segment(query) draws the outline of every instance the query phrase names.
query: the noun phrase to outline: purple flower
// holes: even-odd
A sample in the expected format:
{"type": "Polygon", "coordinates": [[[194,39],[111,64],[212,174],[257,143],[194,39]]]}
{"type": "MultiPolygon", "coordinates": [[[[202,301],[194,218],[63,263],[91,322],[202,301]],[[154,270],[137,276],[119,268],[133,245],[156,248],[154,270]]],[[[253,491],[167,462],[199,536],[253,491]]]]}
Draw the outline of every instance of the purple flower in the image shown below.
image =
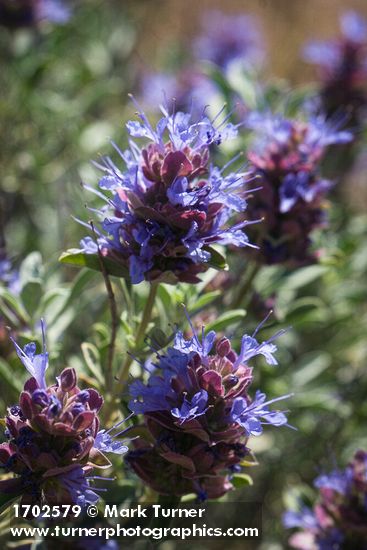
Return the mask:
{"type": "Polygon", "coordinates": [[[318,525],[318,524],[313,512],[310,508],[306,507],[302,507],[302,509],[298,512],[292,510],[288,510],[283,516],[283,522],[284,526],[288,529],[298,527],[315,529],[318,525]]]}
{"type": "Polygon", "coordinates": [[[131,398],[129,408],[136,413],[144,414],[145,424],[150,434],[150,439],[139,438],[134,449],[127,454],[126,460],[134,470],[147,484],[160,493],[181,495],[194,491],[199,496],[205,494],[207,498],[217,498],[232,488],[230,480],[236,468],[241,466],[244,458],[250,451],[248,446],[249,435],[260,435],[264,423],[276,426],[288,425],[285,412],[269,409],[269,405],[288,396],[267,401],[264,394],[257,392],[253,401],[248,391],[253,379],[252,370],[247,364],[248,359],[263,353],[271,364],[275,364],[273,354],[277,348],[268,342],[258,343],[254,337],[245,336],[242,340],[241,354],[237,355],[227,338],[217,338],[213,330],[206,335],[203,328],[201,336],[192,327],[193,336],[186,339],[182,332],[177,332],[173,346],[164,353],[160,352],[146,382],[135,380],[129,387],[131,398]]]}
{"type": "Polygon", "coordinates": [[[314,484],[319,490],[319,496],[313,508],[301,507],[300,511],[287,511],[283,517],[283,521],[286,528],[300,528],[290,538],[289,542],[290,546],[302,550],[323,550],[351,548],[361,549],[365,548],[367,537],[367,453],[361,450],[355,454],[353,459],[344,470],[335,470],[328,474],[324,474],[318,477],[314,484]]]}
{"type": "Polygon", "coordinates": [[[71,12],[65,0],[40,0],[38,8],[38,16],[39,20],[46,20],[58,24],[64,24],[68,22],[70,18],[71,12]]]}
{"type": "Polygon", "coordinates": [[[82,390],[78,388],[75,370],[71,368],[65,368],[57,378],[55,384],[47,386],[45,379],[45,372],[48,366],[48,355],[46,351],[44,324],[42,321],[43,352],[37,355],[35,343],[28,344],[23,350],[14,342],[17,353],[31,377],[25,384],[19,398],[19,405],[10,406],[5,420],[7,442],[0,445],[0,467],[4,473],[13,473],[16,477],[0,480],[0,492],[22,497],[22,503],[38,503],[44,501],[51,504],[68,503],[89,504],[98,501],[98,492],[106,490],[93,485],[97,479],[106,479],[90,475],[95,468],[107,468],[112,465],[104,453],[124,454],[127,450],[126,445],[116,439],[126,430],[116,431],[123,420],[108,430],[100,429],[99,412],[103,404],[103,397],[94,389],[82,390]]]}
{"type": "Polygon", "coordinates": [[[23,350],[18,345],[11,337],[18,356],[29,373],[37,382],[39,388],[46,388],[45,373],[48,367],[48,354],[46,350],[45,331],[44,321],[41,319],[43,347],[43,352],[36,355],[36,344],[32,342],[26,345],[23,350]]]}
{"type": "Polygon", "coordinates": [[[325,474],[321,475],[315,480],[314,485],[319,489],[323,488],[330,489],[339,493],[342,495],[346,494],[352,481],[351,472],[348,468],[344,471],[335,470],[329,474],[325,474]]]}
{"type": "Polygon", "coordinates": [[[111,433],[114,431],[122,424],[126,422],[130,417],[121,421],[108,430],[99,430],[95,438],[95,447],[104,453],[112,453],[121,455],[126,453],[128,451],[128,447],[124,443],[123,441],[115,439],[118,437],[125,433],[126,433],[127,429],[120,430],[118,433],[111,433]]]}
{"type": "Polygon", "coordinates": [[[176,408],[171,409],[171,414],[182,422],[186,422],[204,414],[207,410],[208,394],[206,390],[201,390],[195,394],[190,401],[189,401],[185,395],[181,408],[176,407],[176,408]]]}
{"type": "Polygon", "coordinates": [[[294,266],[306,264],[315,261],[315,257],[310,253],[311,235],[313,229],[323,227],[326,223],[326,207],[325,197],[332,185],[331,181],[323,179],[320,174],[320,164],[331,145],[343,145],[353,139],[350,132],[341,130],[322,116],[311,116],[292,119],[279,114],[263,113],[251,113],[248,117],[246,123],[254,135],[248,156],[261,187],[249,203],[248,210],[253,216],[265,219],[259,231],[255,228],[248,230],[252,239],[260,244],[259,250],[256,254],[256,260],[267,264],[284,263],[294,266]]]}
{"type": "Polygon", "coordinates": [[[61,0],[0,0],[0,25],[8,27],[12,29],[37,25],[41,21],[46,20],[58,24],[64,24],[70,19],[70,10],[65,1],[61,0]]]}
{"type": "Polygon", "coordinates": [[[13,268],[11,261],[7,257],[5,252],[0,253],[0,283],[10,290],[14,294],[19,294],[20,290],[19,272],[13,268]]]}
{"type": "MultiPolygon", "coordinates": [[[[115,147],[126,166],[126,172],[120,171],[108,157],[98,166],[106,173],[99,183],[100,188],[107,195],[94,191],[100,197],[105,198],[106,206],[99,211],[102,221],[98,234],[98,246],[102,255],[125,274],[128,270],[133,285],[145,280],[159,280],[172,283],[178,281],[197,282],[199,273],[207,270],[209,266],[220,267],[222,259],[218,264],[218,253],[213,250],[212,245],[230,243],[238,247],[251,246],[243,229],[249,222],[245,221],[236,225],[230,225],[234,212],[243,212],[248,204],[240,191],[246,181],[247,175],[241,172],[225,174],[220,169],[209,164],[210,147],[237,136],[237,127],[227,122],[226,118],[219,122],[221,111],[213,121],[203,115],[198,121],[192,123],[190,114],[180,112],[170,115],[163,109],[163,115],[154,129],[142,111],[138,113],[140,121],[131,121],[126,124],[131,138],[130,149],[124,152],[115,147]],[[134,139],[144,139],[148,143],[142,147],[138,146],[134,139]]],[[[83,253],[96,255],[96,246],[91,239],[84,239],[81,243],[83,253]]]]}
{"type": "Polygon", "coordinates": [[[263,431],[262,425],[266,424],[270,424],[274,426],[278,426],[287,425],[287,419],[285,413],[280,411],[269,411],[268,405],[280,400],[290,397],[290,395],[283,396],[266,402],[266,395],[257,390],[254,401],[250,404],[242,397],[238,397],[234,399],[231,410],[230,415],[231,420],[239,424],[245,431],[248,436],[253,435],[261,435],[263,431]]]}
{"type": "Polygon", "coordinates": [[[322,194],[329,190],[331,186],[331,182],[327,180],[312,181],[312,176],[306,172],[300,172],[296,174],[289,174],[285,177],[279,190],[280,202],[280,212],[285,213],[291,210],[296,204],[299,199],[309,203],[313,201],[317,196],[318,194],[322,194]]]}
{"type": "MultiPolygon", "coordinates": [[[[347,11],[340,18],[340,25],[342,33],[342,40],[331,42],[312,42],[305,46],[304,51],[304,56],[307,61],[322,66],[325,71],[332,72],[339,70],[341,59],[340,54],[344,53],[348,46],[366,46],[367,42],[367,23],[365,19],[357,13],[352,11],[347,11]]],[[[363,68],[367,69],[366,64],[363,68]]]]}
{"type": "Polygon", "coordinates": [[[174,340],[174,349],[184,354],[199,353],[204,361],[208,361],[206,358],[212,349],[216,338],[216,334],[215,331],[210,331],[206,335],[203,326],[200,340],[198,333],[194,329],[194,328],[189,320],[190,326],[192,329],[193,336],[187,339],[183,333],[184,332],[178,331],[176,332],[174,340]]]}
{"type": "Polygon", "coordinates": [[[339,129],[340,123],[336,124],[325,120],[323,115],[310,115],[296,119],[287,118],[281,114],[268,112],[264,113],[252,112],[244,123],[255,133],[250,157],[265,170],[296,171],[308,171],[316,166],[324,156],[328,147],[332,145],[348,143],[353,139],[352,132],[339,129]]]}
{"type": "Polygon", "coordinates": [[[277,351],[277,347],[271,342],[280,335],[279,333],[270,340],[259,344],[256,339],[252,336],[244,335],[241,342],[241,348],[239,356],[236,361],[234,365],[236,367],[254,357],[258,355],[263,355],[265,358],[267,363],[271,365],[277,365],[277,362],[273,354],[277,351]]]}
{"type": "Polygon", "coordinates": [[[83,507],[87,506],[89,504],[96,504],[99,499],[99,495],[91,489],[89,480],[84,469],[81,466],[77,465],[76,466],[56,477],[62,488],[68,492],[71,497],[72,502],[76,503],[83,507]]]}
{"type": "Polygon", "coordinates": [[[193,51],[194,55],[197,59],[203,59],[211,61],[223,69],[227,69],[233,62],[240,61],[244,63],[257,64],[263,60],[264,54],[261,34],[258,28],[258,22],[255,17],[249,15],[241,14],[228,15],[219,11],[214,10],[205,13],[202,20],[202,24],[203,32],[194,43],[193,51]]]}
{"type": "Polygon", "coordinates": [[[310,42],[304,49],[304,57],[307,62],[314,64],[318,67],[321,84],[320,95],[322,110],[330,117],[337,113],[344,112],[347,116],[346,122],[351,127],[357,127],[361,122],[361,118],[364,113],[367,101],[365,90],[367,75],[367,63],[366,59],[367,47],[367,21],[356,12],[348,11],[341,16],[340,23],[342,38],[327,42],[310,42]]]}

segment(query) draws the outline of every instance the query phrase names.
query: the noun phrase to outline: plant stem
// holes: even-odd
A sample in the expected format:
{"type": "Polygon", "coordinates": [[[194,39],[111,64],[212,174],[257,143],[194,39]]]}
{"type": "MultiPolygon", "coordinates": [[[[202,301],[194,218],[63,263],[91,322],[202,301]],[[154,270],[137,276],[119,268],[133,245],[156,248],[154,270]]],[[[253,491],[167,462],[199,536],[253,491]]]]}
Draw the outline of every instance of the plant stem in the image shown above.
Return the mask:
{"type": "MultiPolygon", "coordinates": [[[[147,300],[145,304],[141,320],[136,337],[135,342],[135,350],[139,350],[140,347],[144,340],[146,330],[151,318],[159,283],[154,282],[151,283],[147,300]]],[[[119,378],[119,384],[124,383],[128,375],[129,369],[134,357],[129,354],[121,370],[119,378]]]]}
{"type": "Polygon", "coordinates": [[[150,286],[148,297],[145,305],[141,322],[138,331],[136,339],[136,348],[139,348],[144,339],[146,329],[150,321],[156,297],[159,284],[153,281],[150,286]]]}
{"type": "Polygon", "coordinates": [[[108,351],[107,370],[106,375],[106,384],[107,390],[111,390],[113,383],[113,364],[118,325],[119,325],[119,321],[116,303],[114,294],[112,286],[109,277],[105,281],[106,288],[108,295],[109,304],[111,316],[111,334],[109,346],[108,351]]]}
{"type": "MultiPolygon", "coordinates": [[[[113,384],[113,361],[114,359],[117,331],[119,323],[119,319],[116,301],[111,282],[103,260],[103,258],[97,242],[98,256],[107,293],[109,306],[111,317],[111,327],[110,340],[108,348],[108,354],[106,370],[106,378],[105,383],[107,392],[112,390],[113,384]]],[[[90,223],[96,242],[97,240],[93,222],[90,223]]]]}
{"type": "Polygon", "coordinates": [[[252,284],[261,267],[260,263],[255,262],[249,267],[246,278],[245,276],[242,286],[241,284],[237,293],[236,292],[233,300],[232,305],[237,307],[241,306],[248,293],[252,288],[252,284]]]}

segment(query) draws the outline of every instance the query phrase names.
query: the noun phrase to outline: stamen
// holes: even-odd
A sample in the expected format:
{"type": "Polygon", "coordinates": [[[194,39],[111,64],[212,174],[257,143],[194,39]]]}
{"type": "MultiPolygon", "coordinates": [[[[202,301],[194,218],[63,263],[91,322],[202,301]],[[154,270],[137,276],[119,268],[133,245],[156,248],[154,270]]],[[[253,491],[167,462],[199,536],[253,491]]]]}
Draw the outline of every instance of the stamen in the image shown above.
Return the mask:
{"type": "Polygon", "coordinates": [[[151,137],[154,139],[157,137],[148,119],[138,103],[132,94],[128,94],[128,96],[132,101],[137,108],[138,110],[138,114],[141,119],[145,124],[147,128],[151,133],[151,137]]]}
{"type": "MultiPolygon", "coordinates": [[[[111,433],[110,432],[118,427],[122,424],[128,421],[133,417],[135,413],[132,412],[125,418],[118,422],[105,432],[107,433],[111,433]]],[[[116,437],[118,436],[113,436],[116,437]]],[[[128,429],[127,427],[126,429],[128,429]]],[[[121,433],[123,433],[122,431],[121,433]]]]}
{"type": "Polygon", "coordinates": [[[265,317],[260,323],[257,327],[252,335],[252,338],[254,338],[258,332],[264,325],[269,318],[273,313],[273,312],[272,308],[265,317]]]}

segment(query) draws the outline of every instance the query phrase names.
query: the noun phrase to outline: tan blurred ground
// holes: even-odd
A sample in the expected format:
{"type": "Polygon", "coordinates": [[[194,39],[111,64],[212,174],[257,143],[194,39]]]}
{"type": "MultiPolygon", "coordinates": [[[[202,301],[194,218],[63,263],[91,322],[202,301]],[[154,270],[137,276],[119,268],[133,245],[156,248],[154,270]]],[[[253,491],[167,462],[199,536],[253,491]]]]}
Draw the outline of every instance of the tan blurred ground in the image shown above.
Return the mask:
{"type": "Polygon", "coordinates": [[[314,38],[325,38],[333,36],[338,30],[338,15],[346,10],[354,9],[367,16],[367,0],[210,0],[140,0],[132,3],[133,11],[139,18],[139,42],[136,53],[142,64],[151,64],[157,68],[166,50],[179,40],[186,43],[200,28],[200,19],[207,9],[214,8],[228,13],[249,12],[258,16],[262,24],[270,58],[272,73],[278,76],[285,76],[295,82],[300,82],[307,76],[304,72],[310,70],[299,61],[299,51],[305,41],[314,38]]]}

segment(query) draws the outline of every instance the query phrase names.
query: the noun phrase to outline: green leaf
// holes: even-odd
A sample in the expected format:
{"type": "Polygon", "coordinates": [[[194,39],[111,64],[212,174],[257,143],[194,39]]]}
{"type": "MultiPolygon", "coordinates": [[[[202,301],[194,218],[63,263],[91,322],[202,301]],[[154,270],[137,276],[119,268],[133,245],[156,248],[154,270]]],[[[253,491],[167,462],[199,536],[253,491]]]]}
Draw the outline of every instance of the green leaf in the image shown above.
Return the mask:
{"type": "Polygon", "coordinates": [[[168,310],[173,307],[174,307],[175,300],[174,296],[176,287],[163,284],[160,284],[158,288],[158,296],[162,303],[165,309],[168,310]]]}
{"type": "Polygon", "coordinates": [[[42,257],[40,253],[35,251],[30,254],[26,257],[22,263],[20,268],[19,275],[20,281],[22,288],[30,282],[36,282],[41,283],[44,275],[44,270],[43,266],[42,257]]]}
{"type": "Polygon", "coordinates": [[[19,377],[15,375],[14,370],[4,359],[0,359],[0,376],[2,380],[1,383],[3,391],[5,390],[4,386],[7,384],[10,387],[14,389],[16,393],[20,393],[23,389],[23,385],[19,377]]]}
{"type": "Polygon", "coordinates": [[[13,295],[9,290],[3,287],[0,287],[0,312],[7,318],[16,326],[18,325],[19,319],[24,320],[28,325],[29,321],[29,317],[26,311],[18,297],[13,295]]]}
{"type": "Polygon", "coordinates": [[[93,449],[90,454],[88,460],[88,464],[91,464],[92,466],[104,469],[108,468],[112,466],[112,464],[108,458],[100,451],[96,449],[93,449]]]}
{"type": "Polygon", "coordinates": [[[71,291],[71,289],[67,288],[53,287],[53,288],[46,290],[42,296],[42,300],[40,308],[48,322],[48,325],[52,325],[57,319],[61,312],[65,309],[65,305],[69,299],[71,291]]]}
{"type": "Polygon", "coordinates": [[[42,286],[39,281],[33,280],[35,281],[28,281],[23,287],[20,295],[25,308],[31,317],[35,316],[40,304],[43,292],[42,286]]]}
{"type": "MultiPolygon", "coordinates": [[[[69,249],[59,257],[59,262],[81,267],[86,267],[101,272],[101,261],[97,254],[87,254],[78,249],[69,249]]],[[[126,267],[111,260],[105,257],[103,259],[104,265],[108,274],[114,276],[128,279],[129,277],[128,271],[126,267]]]]}
{"type": "Polygon", "coordinates": [[[102,386],[104,383],[104,378],[100,368],[100,357],[98,349],[92,344],[87,342],[83,342],[81,346],[82,351],[86,364],[90,371],[99,382],[102,386]]]}
{"type": "Polygon", "coordinates": [[[208,330],[220,331],[226,328],[231,325],[235,324],[241,321],[246,315],[246,310],[242,309],[235,310],[231,310],[222,314],[214,321],[206,326],[206,332],[210,331],[208,330]]]}
{"type": "Polygon", "coordinates": [[[292,386],[302,387],[315,379],[322,374],[325,370],[331,366],[332,362],[332,357],[326,352],[316,350],[304,355],[296,366],[297,367],[292,377],[292,386]]]}
{"type": "Polygon", "coordinates": [[[56,319],[54,319],[53,323],[48,328],[48,337],[49,341],[55,343],[59,341],[68,326],[74,321],[75,317],[75,312],[71,309],[67,309],[63,313],[59,314],[56,319]]]}
{"type": "Polygon", "coordinates": [[[181,497],[181,502],[183,503],[195,501],[197,500],[197,494],[195,493],[190,493],[181,497]]]}
{"type": "Polygon", "coordinates": [[[296,290],[305,286],[313,282],[325,274],[330,269],[326,266],[315,265],[309,266],[299,269],[290,275],[284,282],[283,288],[285,288],[288,290],[296,290]]]}
{"type": "MultiPolygon", "coordinates": [[[[88,269],[83,269],[77,276],[73,281],[72,286],[66,293],[63,288],[63,301],[57,309],[57,317],[63,313],[69,308],[75,305],[75,303],[79,303],[80,297],[83,291],[94,277],[96,277],[96,273],[88,269]]],[[[56,290],[60,293],[60,289],[56,290]]]]}
{"type": "Polygon", "coordinates": [[[190,316],[196,313],[208,305],[212,302],[219,296],[221,295],[221,291],[220,290],[216,290],[216,291],[207,292],[195,300],[195,304],[189,309],[190,316]]]}
{"type": "Polygon", "coordinates": [[[79,297],[81,293],[89,283],[96,276],[94,273],[87,270],[82,270],[74,280],[73,283],[71,293],[69,298],[68,303],[72,302],[79,297]]]}
{"type": "Polygon", "coordinates": [[[258,465],[258,462],[254,454],[250,451],[246,456],[246,458],[245,459],[241,461],[240,465],[243,467],[253,467],[258,465]]]}
{"type": "Polygon", "coordinates": [[[13,504],[20,496],[20,494],[16,496],[13,494],[0,493],[0,514],[1,514],[13,504]]]}
{"type": "Polygon", "coordinates": [[[247,474],[241,473],[237,473],[233,475],[232,482],[235,488],[241,488],[245,486],[249,486],[253,485],[253,481],[251,477],[247,474]]]}
{"type": "Polygon", "coordinates": [[[224,270],[228,269],[228,265],[227,265],[225,257],[216,249],[212,247],[208,246],[203,248],[212,255],[208,263],[211,267],[216,268],[214,269],[224,270]]]}
{"type": "Polygon", "coordinates": [[[258,81],[257,75],[255,74],[254,70],[246,70],[241,66],[234,66],[229,70],[228,79],[231,85],[240,95],[247,107],[251,109],[256,109],[259,96],[258,81]]]}
{"type": "Polygon", "coordinates": [[[213,81],[227,100],[231,98],[233,91],[229,84],[227,79],[223,73],[218,67],[218,66],[208,61],[203,63],[202,64],[202,69],[213,81]]]}

